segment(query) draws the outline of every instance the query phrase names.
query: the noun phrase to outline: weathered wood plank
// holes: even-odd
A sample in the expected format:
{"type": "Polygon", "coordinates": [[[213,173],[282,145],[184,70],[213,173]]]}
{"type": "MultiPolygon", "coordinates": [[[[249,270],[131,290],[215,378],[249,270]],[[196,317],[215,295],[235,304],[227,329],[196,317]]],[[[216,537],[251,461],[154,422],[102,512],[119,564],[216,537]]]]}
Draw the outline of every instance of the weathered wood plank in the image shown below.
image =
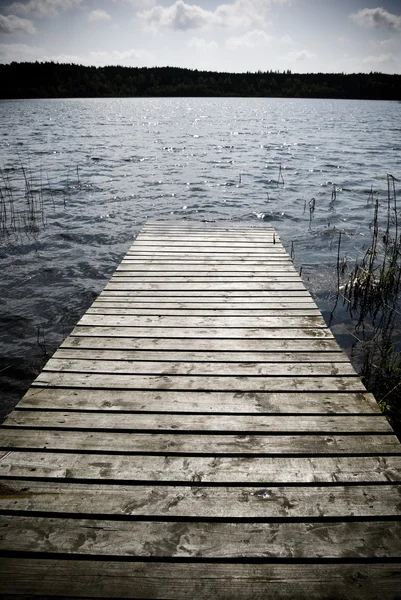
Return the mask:
{"type": "MultiPolygon", "coordinates": [[[[143,308],[143,304],[140,308],[131,307],[129,303],[108,303],[103,301],[101,302],[96,302],[88,310],[86,314],[110,315],[148,315],[185,316],[210,316],[249,317],[251,311],[256,310],[250,308],[242,310],[238,309],[213,309],[191,308],[184,309],[164,308],[160,307],[156,308],[143,308]]],[[[316,308],[309,308],[277,309],[259,309],[255,316],[269,317],[296,316],[320,316],[320,311],[316,308]]]]}
{"type": "Polygon", "coordinates": [[[126,254],[126,258],[131,257],[138,258],[167,257],[188,259],[192,257],[209,258],[227,258],[231,259],[240,256],[246,259],[262,259],[267,260],[271,258],[287,257],[288,255],[283,248],[275,247],[263,249],[263,248],[253,250],[249,248],[245,252],[245,249],[222,249],[215,250],[212,245],[208,248],[196,249],[196,247],[190,249],[188,248],[175,249],[170,247],[166,247],[149,249],[134,249],[126,254]]]}
{"type": "Polygon", "coordinates": [[[217,599],[222,600],[251,600],[273,598],[277,600],[336,600],[361,600],[396,599],[401,585],[401,565],[382,562],[370,564],[281,564],[221,564],[144,562],[61,560],[0,558],[0,590],[5,600],[15,599],[14,594],[21,595],[21,600],[32,600],[32,595],[39,596],[43,600],[54,600],[54,596],[61,596],[70,599],[90,590],[92,597],[147,600],[187,600],[192,597],[201,600],[217,599]]]}
{"type": "Polygon", "coordinates": [[[260,241],[251,240],[249,241],[229,240],[221,242],[214,239],[202,239],[177,241],[171,238],[163,240],[149,240],[137,239],[131,251],[145,250],[154,251],[178,250],[181,251],[197,249],[201,251],[206,251],[219,252],[222,248],[224,252],[228,252],[240,250],[246,253],[254,251],[278,251],[283,253],[284,249],[280,243],[274,244],[273,239],[260,241]]]}
{"type": "Polygon", "coordinates": [[[366,414],[371,413],[382,414],[373,395],[366,392],[296,392],[239,392],[204,391],[144,390],[128,390],[77,388],[48,388],[37,385],[29,390],[18,404],[19,408],[84,410],[93,411],[105,410],[110,411],[124,411],[183,412],[242,414],[274,413],[279,414],[366,414]]]}
{"type": "Polygon", "coordinates": [[[227,245],[236,244],[245,244],[250,245],[255,244],[267,244],[282,245],[278,235],[272,231],[263,235],[255,235],[244,232],[240,234],[233,234],[226,232],[223,236],[221,233],[187,232],[159,232],[154,233],[148,232],[142,232],[136,239],[132,247],[135,247],[139,244],[158,244],[167,242],[184,244],[189,243],[193,244],[198,241],[204,243],[216,242],[222,244],[227,243],[227,245]]]}
{"type": "MultiPolygon", "coordinates": [[[[182,308],[196,306],[207,308],[212,307],[220,307],[230,309],[241,309],[244,305],[244,298],[241,296],[236,296],[228,297],[224,295],[204,295],[199,297],[192,295],[186,295],[181,298],[169,294],[165,296],[158,293],[149,295],[130,293],[125,296],[123,292],[109,292],[105,291],[100,293],[96,299],[95,303],[106,302],[119,303],[123,302],[129,305],[133,305],[161,307],[173,307],[182,308]]],[[[282,300],[275,296],[250,297],[247,301],[245,305],[248,310],[268,308],[287,309],[296,308],[311,307],[316,308],[315,304],[309,296],[303,294],[300,296],[289,296],[282,300]]]]}
{"type": "Polygon", "coordinates": [[[284,245],[275,232],[266,236],[255,236],[245,233],[234,236],[214,235],[206,236],[200,233],[191,233],[187,234],[148,234],[145,236],[138,236],[129,248],[129,252],[144,248],[177,246],[191,249],[196,246],[203,247],[212,248],[216,245],[217,250],[223,251],[232,247],[243,248],[245,253],[250,249],[256,248],[263,251],[273,249],[284,250],[284,245]]]}
{"type": "Polygon", "coordinates": [[[141,233],[131,247],[135,247],[139,244],[154,244],[158,245],[167,242],[183,244],[190,243],[192,244],[198,241],[204,243],[215,243],[213,242],[232,244],[239,244],[254,245],[252,244],[282,245],[277,234],[273,232],[268,234],[255,236],[246,233],[234,235],[229,233],[222,235],[218,233],[200,233],[195,232],[185,233],[165,233],[161,232],[153,233],[141,233]]]}
{"type": "Polygon", "coordinates": [[[228,558],[237,559],[241,558],[314,559],[324,556],[329,559],[384,558],[399,558],[401,521],[351,522],[287,523],[207,523],[185,522],[119,521],[103,519],[73,519],[3,516],[0,528],[0,551],[22,552],[26,550],[25,539],[30,539],[30,553],[50,552],[60,554],[116,557],[131,556],[142,558],[156,557],[177,558],[228,558]]]}
{"type": "Polygon", "coordinates": [[[189,236],[190,240],[194,236],[221,236],[223,233],[223,239],[232,236],[239,236],[242,240],[242,236],[259,237],[265,237],[274,235],[278,236],[273,227],[267,227],[262,229],[250,228],[241,229],[237,231],[234,227],[227,229],[209,227],[201,229],[199,228],[190,226],[186,227],[169,228],[153,227],[149,228],[146,224],[136,238],[151,237],[152,236],[159,240],[159,236],[174,236],[178,235],[183,236],[189,236]]]}
{"type": "MultiPolygon", "coordinates": [[[[184,348],[188,338],[214,338],[227,340],[236,339],[256,339],[263,340],[286,339],[291,340],[295,338],[320,340],[334,338],[332,332],[327,328],[306,327],[302,328],[249,328],[235,327],[229,328],[207,327],[164,327],[161,323],[160,327],[131,327],[111,325],[92,325],[80,323],[71,333],[71,337],[82,336],[137,338],[179,338],[184,348]]],[[[287,349],[292,350],[293,346],[289,345],[287,349]]]]}
{"type": "Polygon", "coordinates": [[[156,230],[152,231],[141,231],[134,241],[133,246],[143,243],[163,243],[169,240],[179,243],[193,243],[197,241],[208,243],[211,239],[224,246],[225,241],[229,244],[231,240],[235,243],[245,243],[251,245],[254,243],[260,244],[267,243],[275,243],[279,246],[282,246],[277,233],[273,230],[261,235],[256,235],[248,230],[239,231],[234,233],[217,231],[211,232],[201,232],[193,230],[189,231],[167,231],[156,230]]]}
{"type": "Polygon", "coordinates": [[[182,301],[177,301],[172,297],[160,298],[141,296],[140,299],[134,297],[110,296],[105,293],[101,293],[91,306],[96,307],[111,306],[132,308],[155,309],[159,308],[162,310],[169,308],[175,310],[181,310],[185,309],[241,311],[247,310],[248,314],[255,311],[255,315],[261,314],[257,311],[306,310],[319,310],[313,301],[304,297],[299,298],[295,297],[290,298],[289,301],[281,301],[277,299],[258,300],[247,302],[245,308],[240,297],[231,301],[226,299],[216,300],[206,298],[203,300],[198,300],[193,297],[189,297],[182,301]]]}
{"type": "Polygon", "coordinates": [[[305,291],[302,281],[297,281],[280,282],[282,281],[260,282],[245,281],[243,282],[221,282],[207,281],[198,283],[189,281],[185,282],[173,282],[169,283],[168,281],[160,283],[144,282],[124,282],[112,281],[105,286],[104,290],[149,291],[179,291],[182,293],[184,291],[213,291],[217,292],[226,291],[256,291],[260,292],[267,291],[278,291],[282,292],[293,291],[305,291]]]}
{"type": "Polygon", "coordinates": [[[48,361],[43,370],[45,372],[55,372],[59,371],[66,372],[116,374],[133,374],[182,375],[243,376],[275,376],[279,377],[286,376],[330,376],[357,375],[355,371],[349,362],[305,363],[251,363],[247,364],[227,362],[176,362],[113,360],[82,359],[76,358],[69,359],[53,358],[48,361]]]}
{"type": "Polygon", "coordinates": [[[107,431],[76,431],[25,429],[11,429],[3,428],[0,443],[0,449],[63,450],[111,453],[185,454],[228,455],[268,455],[272,456],[284,454],[296,455],[323,455],[360,454],[384,455],[390,453],[401,454],[401,448],[397,438],[393,435],[383,434],[345,434],[320,435],[316,434],[252,434],[247,435],[235,434],[218,434],[204,433],[200,434],[130,433],[107,431]]]}
{"type": "Polygon", "coordinates": [[[21,481],[8,479],[1,481],[0,509],[3,514],[18,511],[26,511],[27,515],[35,512],[81,516],[83,518],[88,515],[132,517],[155,517],[162,520],[182,518],[209,519],[235,519],[264,520],[286,518],[314,519],[318,518],[369,517],[399,517],[400,487],[395,484],[374,486],[358,485],[347,486],[335,485],[331,486],[245,487],[215,487],[196,485],[181,486],[110,484],[86,484],[38,481],[21,481]]]}
{"type": "Polygon", "coordinates": [[[327,325],[321,316],[305,316],[261,317],[257,316],[245,317],[222,317],[218,316],[208,317],[187,316],[181,317],[165,315],[161,316],[145,315],[98,315],[85,313],[77,325],[123,327],[147,327],[152,328],[156,327],[171,328],[183,327],[194,328],[258,328],[320,328],[327,329],[327,325]]]}
{"type": "Polygon", "coordinates": [[[270,265],[245,265],[241,264],[235,265],[224,265],[217,263],[213,265],[205,264],[190,264],[183,270],[184,265],[174,264],[166,265],[154,263],[153,264],[133,262],[127,259],[123,259],[115,273],[128,272],[133,272],[140,273],[145,272],[163,275],[178,273],[188,276],[199,274],[202,275],[226,275],[243,274],[247,275],[251,273],[274,273],[297,273],[294,266],[290,262],[283,264],[274,263],[270,265]]]}
{"type": "Polygon", "coordinates": [[[378,433],[383,432],[394,433],[385,417],[381,415],[335,416],[277,416],[255,415],[246,416],[232,415],[192,415],[146,414],[114,414],[44,411],[27,411],[15,410],[4,421],[3,426],[12,427],[71,429],[82,429],[89,430],[96,429],[145,432],[146,431],[161,431],[173,433],[220,432],[233,432],[240,436],[255,432],[274,433],[291,432],[295,434],[303,432],[325,434],[338,433],[378,433]]]}
{"type": "Polygon", "coordinates": [[[174,267],[181,265],[185,267],[195,265],[209,267],[223,267],[230,269],[240,266],[246,267],[261,266],[267,272],[270,267],[293,266],[293,262],[287,254],[277,255],[265,258],[257,258],[243,257],[240,255],[236,255],[232,258],[226,257],[213,258],[212,255],[198,255],[194,254],[185,258],[178,256],[171,256],[165,255],[161,256],[156,254],[142,259],[141,256],[127,255],[122,259],[125,264],[137,265],[152,265],[174,267]]]}
{"type": "Polygon", "coordinates": [[[70,358],[75,359],[114,360],[143,361],[159,361],[200,362],[211,362],[270,363],[280,363],[284,362],[295,363],[327,363],[331,362],[340,363],[349,363],[347,356],[342,351],[310,352],[281,352],[268,350],[259,352],[255,351],[185,351],[147,350],[110,349],[106,344],[105,349],[81,349],[72,345],[64,346],[55,352],[52,358],[66,359],[70,358]]]}
{"type": "Polygon", "coordinates": [[[133,274],[129,272],[116,272],[110,280],[112,282],[130,282],[151,283],[155,282],[166,283],[194,283],[194,284],[211,281],[217,288],[220,283],[231,282],[241,284],[258,282],[263,283],[280,282],[278,283],[289,282],[299,282],[299,275],[296,273],[275,273],[271,275],[261,274],[242,274],[228,273],[227,275],[213,274],[202,274],[196,273],[191,275],[171,273],[173,274],[144,273],[140,272],[133,274]]]}
{"type": "Polygon", "coordinates": [[[124,338],[108,337],[96,337],[73,335],[65,339],[60,348],[91,348],[111,350],[115,349],[124,350],[143,350],[192,351],[227,352],[227,343],[232,352],[260,352],[264,353],[301,352],[311,353],[312,358],[316,352],[325,352],[330,353],[334,351],[340,352],[340,349],[334,337],[325,339],[310,337],[294,339],[290,338],[257,339],[247,338],[229,338],[229,342],[223,338],[206,338],[142,337],[128,337],[124,338]]]}
{"type": "Polygon", "coordinates": [[[31,386],[74,387],[113,389],[146,389],[200,391],[230,391],[235,392],[290,391],[306,391],[310,392],[327,391],[366,391],[358,376],[297,376],[282,377],[278,376],[213,376],[191,375],[134,375],[62,372],[42,371],[31,386]]]}
{"type": "Polygon", "coordinates": [[[271,242],[247,242],[243,243],[239,242],[228,243],[211,241],[188,243],[161,242],[152,244],[136,240],[133,246],[129,249],[128,254],[135,253],[154,253],[171,252],[190,253],[195,251],[210,254],[216,255],[221,253],[225,254],[240,253],[246,256],[253,253],[268,254],[283,254],[286,252],[281,243],[274,244],[271,242]]]}
{"type": "Polygon", "coordinates": [[[227,232],[221,236],[220,232],[208,233],[197,232],[191,231],[190,233],[166,232],[159,231],[154,233],[142,231],[137,237],[134,242],[133,247],[151,244],[162,245],[169,242],[183,245],[188,244],[192,245],[197,243],[210,244],[210,242],[215,242],[221,247],[230,246],[232,242],[234,245],[238,244],[248,246],[268,244],[274,244],[280,247],[282,245],[274,231],[269,232],[261,236],[254,235],[244,231],[235,235],[227,232]]]}
{"type": "Polygon", "coordinates": [[[147,221],[141,230],[144,233],[151,230],[160,231],[185,231],[183,232],[199,230],[209,232],[214,232],[218,231],[223,233],[232,232],[236,233],[241,232],[257,233],[264,234],[275,231],[274,227],[266,223],[251,223],[244,225],[240,225],[237,223],[221,224],[191,221],[191,222],[186,221],[179,223],[175,221],[147,221]]]}
{"type": "Polygon", "coordinates": [[[163,298],[181,298],[182,300],[189,297],[194,298],[198,301],[207,298],[218,302],[226,300],[231,302],[236,301],[244,302],[245,297],[247,302],[252,298],[257,298],[258,301],[275,298],[285,299],[288,302],[291,297],[296,301],[301,298],[312,299],[309,293],[304,287],[299,290],[286,290],[284,295],[281,290],[260,290],[256,291],[252,290],[236,291],[238,290],[195,290],[155,290],[150,292],[145,290],[128,291],[105,290],[101,293],[103,297],[122,296],[126,298],[134,297],[142,299],[142,297],[163,298]]]}
{"type": "Polygon", "coordinates": [[[97,454],[30,452],[9,451],[0,462],[0,478],[15,478],[22,477],[30,479],[43,478],[81,480],[85,482],[107,481],[111,483],[115,481],[131,483],[148,482],[169,482],[195,484],[240,484],[244,486],[259,484],[295,483],[306,484],[331,483],[335,484],[348,483],[383,483],[394,482],[401,483],[401,456],[375,457],[360,456],[350,457],[265,457],[261,458],[249,457],[236,457],[153,456],[141,455],[129,456],[97,454]]]}

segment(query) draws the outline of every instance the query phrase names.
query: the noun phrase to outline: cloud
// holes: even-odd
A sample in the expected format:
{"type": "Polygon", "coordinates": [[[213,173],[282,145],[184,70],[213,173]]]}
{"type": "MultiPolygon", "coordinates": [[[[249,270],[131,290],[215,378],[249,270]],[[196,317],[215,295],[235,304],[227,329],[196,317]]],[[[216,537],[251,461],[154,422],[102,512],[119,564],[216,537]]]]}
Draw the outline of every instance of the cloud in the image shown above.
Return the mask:
{"type": "Polygon", "coordinates": [[[63,53],[65,54],[53,55],[44,55],[41,59],[42,62],[54,62],[64,64],[76,64],[81,65],[90,64],[84,58],[78,55],[73,55],[63,53]]]}
{"type": "Polygon", "coordinates": [[[401,30],[401,14],[400,16],[390,13],[383,8],[379,7],[373,9],[365,8],[350,15],[351,20],[359,26],[371,29],[378,28],[384,28],[390,30],[401,30]]]}
{"type": "Polygon", "coordinates": [[[91,21],[107,21],[111,20],[111,16],[104,10],[100,9],[96,10],[92,10],[88,15],[88,20],[91,21]]]}
{"type": "Polygon", "coordinates": [[[286,56],[285,58],[291,61],[297,62],[306,60],[307,59],[314,58],[316,55],[307,50],[300,50],[302,51],[297,51],[289,52],[286,56]]]}
{"type": "Polygon", "coordinates": [[[181,30],[198,29],[208,26],[233,27],[252,27],[264,22],[267,17],[268,11],[272,3],[285,3],[289,0],[236,0],[230,4],[220,4],[213,10],[207,10],[196,4],[188,4],[183,0],[177,0],[172,4],[165,7],[159,4],[148,10],[143,11],[138,15],[146,25],[154,29],[161,27],[168,27],[175,30],[181,30]]]}
{"type": "Polygon", "coordinates": [[[0,62],[5,63],[9,63],[13,61],[20,62],[33,61],[37,60],[41,60],[44,53],[44,49],[42,48],[25,44],[0,44],[0,62]]]}
{"type": "Polygon", "coordinates": [[[10,12],[20,14],[25,16],[30,15],[37,17],[49,17],[56,16],[61,11],[69,10],[81,4],[85,0],[30,0],[26,3],[16,2],[10,5],[7,9],[10,12]]]}
{"type": "Polygon", "coordinates": [[[255,29],[255,30],[250,31],[241,36],[237,37],[231,37],[226,40],[226,46],[233,49],[246,48],[251,48],[265,46],[271,43],[274,38],[266,34],[263,30],[259,30],[255,29]]]}
{"type": "Polygon", "coordinates": [[[190,48],[194,48],[198,50],[213,50],[218,48],[218,46],[217,42],[213,41],[208,41],[203,38],[197,37],[193,37],[186,45],[190,48]]]}
{"type": "Polygon", "coordinates": [[[90,64],[96,64],[97,66],[112,65],[120,64],[128,61],[145,62],[153,56],[148,52],[144,50],[131,49],[126,51],[94,51],[90,52],[89,57],[86,61],[90,64]]]}
{"type": "Polygon", "coordinates": [[[396,56],[390,52],[386,54],[382,54],[378,55],[368,56],[362,59],[361,63],[364,65],[371,66],[372,68],[384,65],[388,63],[392,63],[396,61],[396,56]]]}
{"type": "Polygon", "coordinates": [[[36,30],[32,23],[28,20],[14,15],[5,16],[0,14],[0,33],[7,34],[17,34],[21,33],[26,34],[34,34],[36,30]]]}
{"type": "Polygon", "coordinates": [[[121,64],[133,62],[137,65],[144,66],[152,58],[151,54],[144,50],[138,49],[132,49],[125,51],[95,51],[82,55],[62,54],[54,55],[50,55],[48,51],[43,48],[24,44],[0,44],[0,62],[5,63],[9,63],[13,61],[20,62],[29,62],[36,61],[45,62],[72,63],[76,64],[101,66],[121,64]]]}
{"type": "Polygon", "coordinates": [[[160,26],[166,26],[176,30],[198,29],[208,24],[213,19],[213,13],[196,5],[188,5],[182,0],[177,0],[173,5],[166,7],[158,5],[147,11],[143,11],[140,16],[147,25],[156,28],[160,26]]]}
{"type": "Polygon", "coordinates": [[[393,44],[394,42],[395,41],[391,38],[388,39],[380,40],[374,42],[375,45],[381,47],[387,47],[393,44]]]}
{"type": "Polygon", "coordinates": [[[149,9],[156,5],[156,0],[121,0],[126,4],[128,4],[134,7],[135,10],[142,10],[149,9]]]}

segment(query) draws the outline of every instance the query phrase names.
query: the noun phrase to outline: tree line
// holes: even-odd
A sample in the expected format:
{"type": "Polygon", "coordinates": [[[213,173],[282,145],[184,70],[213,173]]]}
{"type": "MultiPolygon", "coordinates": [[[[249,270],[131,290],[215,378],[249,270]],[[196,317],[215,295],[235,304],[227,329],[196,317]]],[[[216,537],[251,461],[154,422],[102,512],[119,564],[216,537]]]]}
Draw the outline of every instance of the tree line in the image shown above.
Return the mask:
{"type": "Polygon", "coordinates": [[[288,70],[283,72],[276,71],[236,73],[225,73],[193,70],[173,67],[161,67],[143,68],[115,66],[98,67],[69,64],[30,62],[20,63],[0,64],[0,98],[61,98],[84,97],[161,97],[170,96],[215,97],[228,96],[251,97],[290,97],[401,100],[401,75],[373,72],[368,74],[320,73],[296,74],[288,70]]]}

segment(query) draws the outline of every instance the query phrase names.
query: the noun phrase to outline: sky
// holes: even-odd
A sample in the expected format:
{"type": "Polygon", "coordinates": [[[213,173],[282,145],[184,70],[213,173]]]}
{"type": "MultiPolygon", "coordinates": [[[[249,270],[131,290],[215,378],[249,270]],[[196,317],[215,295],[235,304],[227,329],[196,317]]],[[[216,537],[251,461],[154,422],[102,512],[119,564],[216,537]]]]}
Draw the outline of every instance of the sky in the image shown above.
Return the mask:
{"type": "Polygon", "coordinates": [[[154,0],[0,0],[0,63],[28,61],[51,61],[100,66],[109,65],[138,66],[172,66],[226,72],[290,70],[294,73],[319,72],[368,72],[401,73],[401,0],[154,0]]]}

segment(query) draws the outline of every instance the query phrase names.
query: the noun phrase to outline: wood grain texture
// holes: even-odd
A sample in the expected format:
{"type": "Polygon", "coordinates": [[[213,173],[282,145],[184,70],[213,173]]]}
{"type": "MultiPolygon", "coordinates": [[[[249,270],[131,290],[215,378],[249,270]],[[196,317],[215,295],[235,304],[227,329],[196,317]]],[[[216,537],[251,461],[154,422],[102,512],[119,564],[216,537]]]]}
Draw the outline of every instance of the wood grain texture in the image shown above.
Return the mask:
{"type": "Polygon", "coordinates": [[[211,276],[218,275],[241,275],[243,276],[257,273],[261,274],[292,273],[296,273],[294,266],[289,262],[284,264],[252,265],[232,264],[234,265],[223,265],[219,263],[213,265],[205,264],[189,264],[188,266],[171,263],[168,265],[154,263],[150,264],[145,262],[141,264],[124,259],[116,270],[115,274],[121,274],[125,272],[158,274],[162,275],[178,273],[186,276],[197,275],[207,275],[211,276]]]}
{"type": "Polygon", "coordinates": [[[0,596],[5,599],[128,598],[163,600],[315,600],[398,599],[401,586],[401,445],[334,338],[271,226],[227,228],[222,225],[153,223],[146,225],[104,289],[4,423],[0,433],[0,596]]]}
{"type": "Polygon", "coordinates": [[[41,386],[102,389],[118,389],[145,390],[156,389],[160,390],[201,391],[221,391],[244,392],[251,391],[255,392],[296,391],[316,392],[321,391],[365,391],[364,386],[358,376],[291,376],[227,376],[187,375],[138,375],[91,373],[85,373],[43,371],[33,383],[32,387],[41,386]]]}
{"type": "Polygon", "coordinates": [[[24,540],[30,539],[32,554],[46,552],[58,554],[117,557],[160,558],[224,559],[229,555],[231,559],[260,558],[268,559],[273,556],[277,559],[315,559],[325,555],[328,559],[398,558],[401,521],[352,522],[300,523],[243,523],[136,521],[113,521],[102,519],[65,519],[50,517],[22,517],[3,516],[0,526],[0,551],[22,552],[26,548],[24,540]]]}
{"type": "Polygon", "coordinates": [[[361,416],[292,416],[284,415],[280,416],[250,415],[178,415],[154,413],[150,414],[92,414],[76,412],[56,411],[49,412],[37,410],[33,411],[26,411],[16,410],[6,418],[3,424],[8,427],[14,427],[98,430],[112,430],[145,432],[149,431],[182,432],[234,432],[238,434],[291,432],[296,433],[361,433],[370,434],[384,432],[392,433],[392,429],[389,423],[379,415],[361,416]]]}
{"type": "MultiPolygon", "coordinates": [[[[261,353],[268,355],[281,356],[285,353],[295,354],[308,352],[313,362],[315,354],[327,353],[327,361],[332,360],[334,351],[338,355],[341,351],[333,336],[322,338],[318,336],[301,337],[301,332],[295,331],[300,336],[296,338],[292,330],[292,337],[284,337],[285,331],[281,337],[272,337],[264,339],[241,337],[219,338],[215,335],[216,331],[210,332],[210,337],[177,337],[123,337],[99,336],[95,338],[91,335],[85,335],[87,329],[82,327],[82,335],[75,334],[76,329],[73,334],[62,343],[60,349],[66,349],[73,350],[81,348],[114,351],[114,350],[127,351],[134,350],[139,352],[148,351],[158,351],[203,352],[207,351],[215,356],[214,360],[219,360],[219,356],[230,354],[234,355],[239,352],[246,354],[261,353]]],[[[309,336],[310,331],[305,334],[309,336]]],[[[294,357],[294,362],[298,362],[294,357]]]]}
{"type": "Polygon", "coordinates": [[[224,329],[237,328],[243,329],[250,328],[291,328],[295,329],[310,328],[321,328],[326,329],[327,325],[321,316],[289,316],[261,317],[257,316],[247,317],[222,317],[218,316],[208,317],[184,316],[185,317],[150,315],[98,315],[87,313],[79,320],[78,325],[122,327],[152,327],[175,328],[179,327],[192,328],[220,328],[224,329]]]}
{"type": "Polygon", "coordinates": [[[336,391],[332,392],[252,392],[238,391],[226,392],[222,391],[158,390],[126,390],[78,388],[49,388],[36,384],[25,395],[17,407],[25,409],[62,409],[74,410],[130,412],[140,411],[145,412],[170,412],[210,414],[222,413],[227,414],[344,414],[382,414],[373,396],[365,392],[336,391]]]}
{"type": "Polygon", "coordinates": [[[342,564],[272,564],[268,562],[263,564],[247,564],[237,563],[221,564],[146,562],[129,562],[64,560],[21,558],[0,558],[0,590],[5,600],[9,600],[17,596],[23,600],[32,600],[32,595],[43,600],[54,600],[54,596],[62,596],[65,600],[84,596],[83,590],[90,591],[91,597],[146,600],[186,600],[194,598],[198,600],[266,600],[271,598],[277,600],[369,600],[397,600],[401,583],[401,565],[379,561],[375,564],[346,563],[342,564]]]}
{"type": "MultiPolygon", "coordinates": [[[[99,481],[135,483],[146,482],[151,484],[163,482],[169,483],[204,484],[266,485],[273,484],[317,484],[321,483],[344,484],[360,483],[367,484],[392,482],[401,484],[401,456],[373,457],[362,456],[346,457],[329,457],[325,456],[311,457],[242,457],[156,456],[137,455],[133,456],[52,452],[6,451],[0,463],[0,477],[4,479],[24,478],[33,480],[37,478],[78,480],[82,482],[94,483],[99,481]]],[[[97,420],[97,415],[91,415],[92,419],[97,420]]]]}
{"type": "Polygon", "coordinates": [[[318,519],[340,519],[346,517],[372,519],[392,518],[399,521],[400,486],[394,484],[371,486],[362,485],[302,486],[241,487],[192,485],[182,486],[166,485],[88,484],[66,482],[22,481],[8,479],[0,482],[0,509],[4,515],[19,511],[26,511],[27,515],[37,513],[50,517],[56,515],[82,518],[98,514],[98,518],[119,517],[123,519],[151,517],[161,521],[182,519],[209,520],[236,520],[263,521],[289,519],[318,519]]]}
{"type": "Polygon", "coordinates": [[[328,351],[324,352],[314,351],[309,352],[261,351],[209,351],[195,350],[179,351],[172,349],[148,350],[144,349],[137,350],[105,348],[96,349],[63,346],[53,354],[53,359],[79,359],[137,361],[156,361],[160,364],[171,361],[188,363],[199,362],[211,363],[215,362],[222,363],[266,363],[271,364],[280,363],[349,363],[348,359],[344,353],[339,351],[328,351]]]}
{"type": "Polygon", "coordinates": [[[285,299],[287,302],[291,298],[298,298],[312,298],[303,286],[298,290],[286,290],[284,295],[281,290],[268,290],[260,288],[255,290],[249,289],[241,291],[233,290],[224,290],[211,288],[207,291],[201,289],[191,290],[178,289],[178,290],[163,289],[159,290],[139,290],[133,291],[127,290],[123,291],[113,290],[108,290],[107,285],[102,293],[102,297],[113,297],[136,298],[140,300],[144,297],[163,298],[181,298],[183,302],[188,296],[198,301],[202,301],[206,298],[213,302],[218,300],[218,302],[227,300],[231,302],[236,301],[248,303],[250,299],[257,299],[257,301],[275,298],[285,299]]]}
{"type": "Polygon", "coordinates": [[[76,326],[70,336],[84,336],[138,338],[142,337],[149,338],[181,338],[181,347],[186,345],[188,338],[215,338],[228,340],[235,339],[241,340],[248,339],[268,340],[277,339],[281,340],[306,339],[314,340],[325,339],[335,339],[329,328],[312,326],[277,328],[279,327],[253,328],[233,327],[229,328],[208,326],[191,328],[184,325],[175,327],[171,326],[167,328],[161,322],[158,327],[143,326],[105,325],[100,324],[96,325],[87,323],[88,319],[76,326]]]}
{"type": "Polygon", "coordinates": [[[65,373],[70,372],[137,375],[144,374],[170,375],[229,376],[275,376],[280,377],[295,376],[341,376],[345,375],[356,376],[356,372],[349,362],[330,362],[322,363],[318,362],[294,363],[285,362],[275,363],[264,362],[258,363],[210,362],[205,362],[153,361],[108,360],[86,359],[76,357],[71,359],[53,358],[49,360],[43,370],[45,372],[50,371],[54,372],[61,371],[65,373]]]}
{"type": "Polygon", "coordinates": [[[401,454],[400,444],[394,435],[372,434],[359,435],[355,434],[307,434],[299,435],[291,433],[285,434],[250,434],[234,433],[215,434],[211,432],[199,434],[163,433],[133,433],[106,431],[99,432],[72,430],[68,431],[60,430],[23,429],[19,428],[11,429],[3,428],[0,449],[62,450],[77,452],[88,452],[145,454],[231,455],[278,456],[284,454],[293,456],[306,455],[330,455],[367,454],[372,455],[401,454]]]}
{"type": "Polygon", "coordinates": [[[110,281],[111,283],[118,282],[122,282],[126,283],[131,282],[147,282],[151,283],[155,282],[164,283],[198,283],[209,282],[211,277],[213,277],[213,282],[217,288],[220,283],[232,282],[240,284],[252,282],[264,283],[279,282],[299,282],[299,277],[297,273],[280,273],[268,274],[252,273],[244,275],[232,273],[224,274],[213,274],[209,273],[201,274],[197,273],[193,274],[152,274],[154,273],[147,274],[141,273],[120,272],[114,274],[110,281]]]}
{"type": "Polygon", "coordinates": [[[290,281],[273,281],[275,280],[261,282],[249,280],[240,282],[234,281],[213,282],[209,280],[201,282],[195,282],[190,280],[173,282],[143,282],[138,281],[126,282],[114,280],[105,285],[105,290],[110,291],[116,291],[120,290],[129,291],[143,291],[152,292],[157,291],[161,292],[172,291],[186,292],[190,291],[196,295],[198,291],[205,291],[209,290],[214,292],[219,291],[241,291],[245,292],[252,291],[256,291],[260,292],[267,291],[272,291],[281,292],[281,295],[286,295],[282,292],[293,291],[304,291],[304,287],[302,282],[298,280],[290,281]]]}

